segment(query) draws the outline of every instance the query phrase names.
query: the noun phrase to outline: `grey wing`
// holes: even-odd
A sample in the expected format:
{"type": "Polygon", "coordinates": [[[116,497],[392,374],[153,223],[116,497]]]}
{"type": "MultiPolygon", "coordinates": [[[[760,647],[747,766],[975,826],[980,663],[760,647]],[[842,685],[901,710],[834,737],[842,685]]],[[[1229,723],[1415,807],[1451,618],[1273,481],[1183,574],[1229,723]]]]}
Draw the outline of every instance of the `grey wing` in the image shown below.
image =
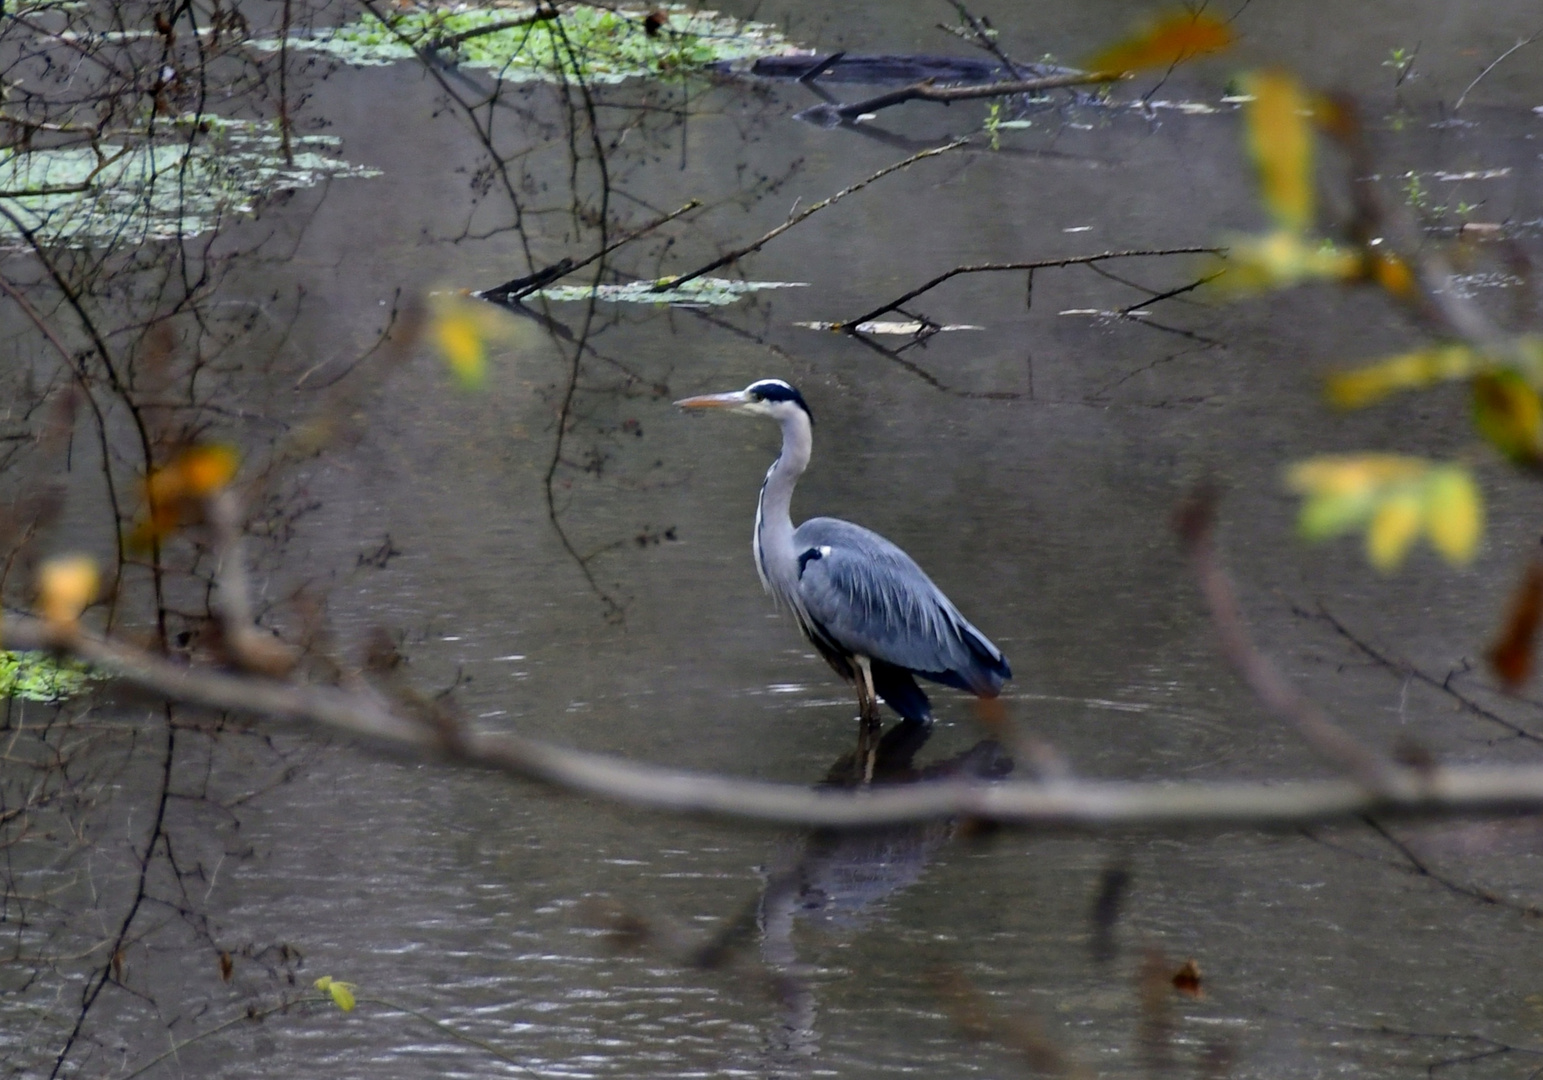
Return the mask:
{"type": "Polygon", "coordinates": [[[804,608],[821,632],[845,649],[981,695],[994,696],[1011,671],[1000,650],[971,625],[911,558],[897,546],[872,531],[839,519],[813,518],[799,526],[793,536],[799,560],[798,595],[804,608]]]}

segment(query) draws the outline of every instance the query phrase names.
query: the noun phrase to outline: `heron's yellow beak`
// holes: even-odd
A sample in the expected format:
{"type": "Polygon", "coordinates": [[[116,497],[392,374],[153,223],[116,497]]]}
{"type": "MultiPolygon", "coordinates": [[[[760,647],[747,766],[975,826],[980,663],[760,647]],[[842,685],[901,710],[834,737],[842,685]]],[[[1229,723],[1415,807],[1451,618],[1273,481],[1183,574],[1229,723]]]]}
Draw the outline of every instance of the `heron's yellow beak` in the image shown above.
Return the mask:
{"type": "Polygon", "coordinates": [[[673,402],[678,407],[684,409],[705,409],[726,408],[730,409],[742,406],[749,402],[749,397],[743,390],[724,393],[691,397],[673,402]]]}

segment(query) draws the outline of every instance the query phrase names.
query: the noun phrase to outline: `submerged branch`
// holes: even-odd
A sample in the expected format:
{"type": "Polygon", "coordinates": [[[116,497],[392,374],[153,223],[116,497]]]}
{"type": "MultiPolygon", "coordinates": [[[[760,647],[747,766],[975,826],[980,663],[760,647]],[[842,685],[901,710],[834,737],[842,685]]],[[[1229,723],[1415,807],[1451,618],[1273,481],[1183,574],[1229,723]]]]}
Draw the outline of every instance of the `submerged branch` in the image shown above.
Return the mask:
{"type": "Polygon", "coordinates": [[[852,333],[859,324],[869,322],[884,314],[894,311],[910,301],[955,277],[967,274],[1012,271],[1026,271],[1032,274],[1035,270],[1094,264],[1115,259],[1193,254],[1221,254],[1222,248],[1192,246],[1178,248],[1111,251],[1090,255],[1028,262],[986,263],[957,266],[941,274],[882,306],[834,325],[835,330],[852,333]]]}
{"type": "Polygon", "coordinates": [[[920,82],[849,105],[823,104],[814,106],[798,114],[799,118],[833,127],[854,121],[859,117],[915,99],[942,103],[1035,93],[1046,90],[1075,86],[1114,82],[1126,77],[1123,73],[1095,72],[1069,72],[1064,74],[1028,79],[1019,79],[973,86],[936,87],[929,81],[920,82]]]}

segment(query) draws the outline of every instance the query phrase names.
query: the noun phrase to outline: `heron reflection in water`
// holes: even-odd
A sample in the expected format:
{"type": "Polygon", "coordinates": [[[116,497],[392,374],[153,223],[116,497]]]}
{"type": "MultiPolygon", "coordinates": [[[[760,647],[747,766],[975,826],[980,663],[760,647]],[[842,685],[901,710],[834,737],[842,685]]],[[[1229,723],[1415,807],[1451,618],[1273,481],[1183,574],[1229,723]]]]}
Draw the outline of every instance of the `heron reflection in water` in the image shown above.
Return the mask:
{"type": "Polygon", "coordinates": [[[792,612],[805,636],[838,674],[856,685],[860,715],[858,757],[870,779],[880,722],[877,701],[882,698],[911,727],[931,727],[931,704],[913,676],[993,698],[1012,673],[1002,652],[969,622],[905,552],[877,533],[844,520],[814,517],[795,528],[789,515],[793,489],[809,463],[812,446],[812,416],[800,392],[784,381],[764,378],[739,391],[687,398],[675,403],[683,409],[717,409],[775,420],[781,427],[782,447],[761,488],[752,542],[756,565],[765,590],[792,612]]]}
{"type": "MultiPolygon", "coordinates": [[[[818,1053],[819,1006],[817,969],[800,960],[797,925],[815,931],[815,939],[838,940],[861,932],[883,913],[886,902],[920,880],[935,856],[961,833],[959,821],[948,821],[844,831],[817,829],[785,845],[766,870],[763,888],[754,910],[762,963],[773,976],[780,1009],[768,1035],[766,1048],[773,1077],[811,1076],[818,1053]]],[[[1001,780],[1011,774],[1014,763],[995,740],[984,740],[961,754],[920,768],[912,762],[931,732],[923,725],[904,722],[884,734],[876,749],[872,780],[889,784],[923,783],[942,779],[1001,780]]],[[[823,786],[848,787],[861,782],[850,753],[832,765],[823,786]]]]}

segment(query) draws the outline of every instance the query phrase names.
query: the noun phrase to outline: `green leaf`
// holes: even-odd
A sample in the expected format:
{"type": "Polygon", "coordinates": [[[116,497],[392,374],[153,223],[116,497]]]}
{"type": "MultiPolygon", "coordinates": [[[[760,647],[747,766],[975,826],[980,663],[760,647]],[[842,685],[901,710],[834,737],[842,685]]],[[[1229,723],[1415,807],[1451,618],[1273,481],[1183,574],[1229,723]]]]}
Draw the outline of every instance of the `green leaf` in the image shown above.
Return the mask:
{"type": "Polygon", "coordinates": [[[1482,497],[1470,472],[1458,466],[1445,466],[1434,470],[1427,481],[1426,502],[1426,529],[1435,548],[1448,562],[1457,565],[1466,565],[1474,557],[1483,528],[1484,515],[1482,497]]]}
{"type": "Polygon", "coordinates": [[[56,658],[47,653],[0,651],[0,697],[10,697],[43,702],[55,702],[83,693],[96,677],[86,665],[56,658]]]}
{"type": "Polygon", "coordinates": [[[1314,495],[1305,501],[1299,517],[1298,528],[1304,539],[1314,541],[1329,539],[1355,529],[1367,520],[1375,506],[1370,494],[1359,495],[1314,495]]]}
{"type": "MultiPolygon", "coordinates": [[[[654,9],[665,17],[649,33],[646,7],[628,11],[584,3],[562,4],[558,18],[538,20],[461,38],[464,33],[513,22],[535,10],[496,3],[474,5],[443,3],[396,7],[388,25],[371,16],[337,27],[289,37],[288,48],[320,51],[359,67],[415,60],[417,49],[430,50],[463,66],[486,69],[503,82],[616,83],[631,78],[670,76],[720,63],[751,62],[758,57],[798,53],[798,48],[771,26],[676,4],[663,4],[654,9]]],[[[253,49],[277,53],[281,42],[271,39],[250,42],[253,49]]]]}
{"type": "Polygon", "coordinates": [[[1422,459],[1383,454],[1326,455],[1294,464],[1287,472],[1288,487],[1305,497],[1298,523],[1302,537],[1316,542],[1364,527],[1367,556],[1374,567],[1386,574],[1401,565],[1415,541],[1423,534],[1441,556],[1454,565],[1464,565],[1474,557],[1483,528],[1482,498],[1469,470],[1459,465],[1433,463],[1422,459]]]}

